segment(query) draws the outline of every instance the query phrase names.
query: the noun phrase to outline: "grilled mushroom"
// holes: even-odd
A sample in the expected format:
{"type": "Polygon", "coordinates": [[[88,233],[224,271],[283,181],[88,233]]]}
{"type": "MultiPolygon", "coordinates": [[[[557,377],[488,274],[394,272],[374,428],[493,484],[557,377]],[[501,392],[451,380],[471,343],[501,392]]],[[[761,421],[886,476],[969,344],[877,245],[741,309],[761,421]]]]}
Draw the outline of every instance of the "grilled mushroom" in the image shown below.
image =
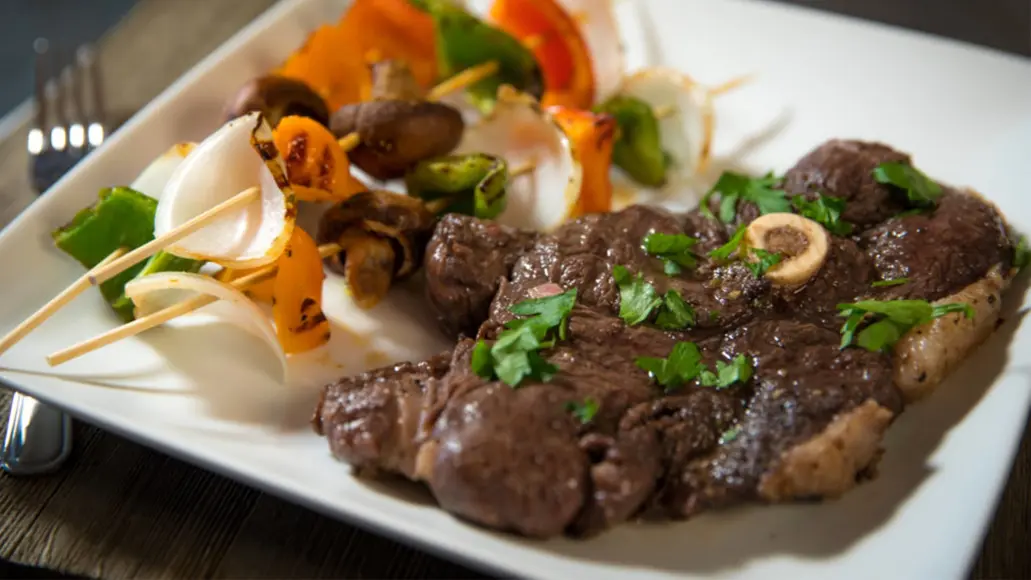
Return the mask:
{"type": "Polygon", "coordinates": [[[805,283],[819,271],[827,257],[829,249],[829,238],[827,232],[819,223],[796,214],[788,213],[771,213],[760,216],[748,225],[745,236],[745,242],[748,247],[781,254],[782,258],[780,262],[766,271],[765,275],[773,284],[781,286],[799,286],[805,283]]]}
{"type": "Polygon", "coordinates": [[[394,61],[383,61],[372,66],[373,81],[372,98],[368,101],[345,105],[333,114],[330,121],[330,128],[338,138],[354,133],[359,134],[360,144],[349,153],[350,161],[376,179],[386,180],[401,177],[407,169],[420,160],[447,154],[458,145],[465,127],[460,112],[446,105],[422,100],[423,96],[410,72],[404,64],[394,61]]]}
{"type": "Polygon", "coordinates": [[[435,221],[433,213],[419,200],[405,195],[383,190],[373,190],[359,193],[331,207],[322,217],[317,236],[319,244],[337,242],[344,248],[340,253],[325,259],[329,268],[345,277],[356,305],[366,309],[375,306],[385,295],[391,284],[412,274],[420,265],[424,248],[432,232],[435,221]]]}
{"type": "Polygon", "coordinates": [[[294,115],[308,117],[328,127],[330,114],[328,107],[323,99],[305,83],[297,80],[275,75],[267,75],[253,80],[242,87],[227,110],[227,118],[232,119],[254,111],[261,112],[272,127],[276,126],[283,117],[294,115]]]}

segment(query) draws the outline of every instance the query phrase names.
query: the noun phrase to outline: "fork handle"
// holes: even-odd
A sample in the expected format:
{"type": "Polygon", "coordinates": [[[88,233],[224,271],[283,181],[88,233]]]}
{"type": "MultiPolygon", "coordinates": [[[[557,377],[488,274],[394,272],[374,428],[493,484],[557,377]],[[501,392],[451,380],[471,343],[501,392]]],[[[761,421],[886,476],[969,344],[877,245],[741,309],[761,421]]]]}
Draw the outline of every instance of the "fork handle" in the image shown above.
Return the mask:
{"type": "Polygon", "coordinates": [[[34,475],[54,471],[62,465],[70,453],[72,445],[72,422],[70,416],[55,408],[44,404],[37,400],[16,392],[12,399],[6,435],[3,446],[0,450],[0,468],[13,475],[34,475]]]}

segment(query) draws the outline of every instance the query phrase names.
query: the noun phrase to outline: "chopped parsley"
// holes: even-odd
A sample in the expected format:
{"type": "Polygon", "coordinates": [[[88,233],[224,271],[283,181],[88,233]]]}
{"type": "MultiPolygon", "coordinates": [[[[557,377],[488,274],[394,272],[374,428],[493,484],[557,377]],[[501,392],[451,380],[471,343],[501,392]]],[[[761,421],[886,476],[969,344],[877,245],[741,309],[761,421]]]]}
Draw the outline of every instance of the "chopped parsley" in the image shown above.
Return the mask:
{"type": "Polygon", "coordinates": [[[741,431],[740,427],[736,426],[725,430],[721,435],[718,442],[720,444],[725,444],[730,442],[734,440],[739,436],[741,431]]]}
{"type": "Polygon", "coordinates": [[[916,168],[906,163],[886,162],[878,165],[873,171],[873,176],[879,183],[891,185],[904,190],[911,205],[918,207],[932,207],[942,194],[942,189],[940,185],[916,168]]]}
{"type": "Polygon", "coordinates": [[[1013,266],[1019,270],[1021,270],[1031,262],[1031,250],[1028,245],[1028,239],[1024,236],[1020,236],[1014,248],[1013,266]]]}
{"type": "Polygon", "coordinates": [[[644,237],[643,246],[646,252],[661,259],[664,264],[664,270],[666,274],[672,276],[680,274],[684,268],[691,269],[697,265],[697,257],[692,251],[693,246],[698,243],[698,239],[682,234],[651,233],[644,237]]]}
{"type": "Polygon", "coordinates": [[[839,304],[837,308],[846,320],[841,330],[842,336],[841,348],[845,348],[855,341],[859,346],[871,351],[882,351],[892,346],[907,332],[912,328],[953,312],[963,313],[967,318],[974,318],[973,308],[968,303],[954,303],[935,306],[924,300],[896,300],[888,301],[866,300],[848,304],[839,304]],[[858,328],[865,318],[872,315],[875,321],[857,333],[858,328]]]}
{"type": "Polygon", "coordinates": [[[635,362],[638,367],[648,372],[652,377],[666,392],[670,392],[678,388],[683,384],[694,380],[704,369],[701,359],[701,354],[696,344],[692,342],[677,342],[667,358],[650,357],[638,357],[635,362]]]}
{"type": "Polygon", "coordinates": [[[643,275],[639,273],[635,276],[631,275],[628,269],[621,265],[616,265],[613,270],[613,276],[620,290],[620,307],[619,316],[629,326],[640,324],[647,320],[654,309],[660,305],[662,301],[651,284],[644,280],[643,275]]]}
{"type": "Polygon", "coordinates": [[[721,246],[709,252],[709,256],[716,261],[724,261],[729,260],[732,255],[738,250],[744,238],[746,232],[747,226],[743,224],[737,228],[737,229],[728,242],[721,246]]]}
{"type": "Polygon", "coordinates": [[[737,354],[729,364],[721,360],[716,362],[716,371],[715,373],[707,369],[702,371],[699,377],[700,383],[704,386],[710,386],[714,387],[718,390],[727,388],[736,383],[745,383],[751,378],[753,371],[749,358],[742,354],[737,354]]]}
{"type": "Polygon", "coordinates": [[[906,277],[899,278],[880,280],[872,282],[871,286],[875,288],[882,287],[887,287],[901,285],[905,284],[910,282],[910,279],[906,277]]]}
{"type": "Polygon", "coordinates": [[[677,290],[668,290],[663,297],[655,322],[656,326],[665,330],[679,330],[696,325],[696,313],[693,307],[683,299],[682,295],[677,290]]]}
{"type": "Polygon", "coordinates": [[[553,346],[557,339],[566,339],[569,316],[576,301],[576,289],[558,295],[526,300],[511,306],[509,310],[516,315],[529,317],[516,319],[508,322],[493,344],[489,345],[483,340],[476,342],[471,357],[471,366],[474,373],[488,380],[497,379],[515,388],[526,378],[544,382],[550,381],[558,369],[543,359],[537,350],[553,346]]]}
{"type": "Polygon", "coordinates": [[[821,224],[831,233],[840,236],[846,236],[852,233],[853,225],[840,219],[845,207],[845,201],[841,198],[823,195],[812,201],[807,200],[803,195],[797,195],[792,198],[792,205],[801,216],[808,218],[821,224]]]}
{"type": "Polygon", "coordinates": [[[701,200],[700,211],[710,218],[714,217],[708,203],[710,198],[719,193],[720,198],[719,219],[725,223],[731,223],[736,216],[738,203],[742,201],[755,203],[761,214],[789,212],[791,208],[786,192],[775,187],[781,180],[771,172],[760,178],[755,178],[726,170],[701,200]]]}
{"type": "Polygon", "coordinates": [[[752,273],[756,278],[760,278],[772,267],[781,262],[783,256],[779,253],[774,253],[758,248],[752,248],[751,253],[759,260],[755,261],[746,261],[745,265],[752,273]]]}
{"type": "Polygon", "coordinates": [[[583,424],[589,423],[597,413],[600,407],[599,402],[592,397],[588,396],[582,402],[574,401],[569,401],[565,407],[566,411],[570,413],[583,424]]]}

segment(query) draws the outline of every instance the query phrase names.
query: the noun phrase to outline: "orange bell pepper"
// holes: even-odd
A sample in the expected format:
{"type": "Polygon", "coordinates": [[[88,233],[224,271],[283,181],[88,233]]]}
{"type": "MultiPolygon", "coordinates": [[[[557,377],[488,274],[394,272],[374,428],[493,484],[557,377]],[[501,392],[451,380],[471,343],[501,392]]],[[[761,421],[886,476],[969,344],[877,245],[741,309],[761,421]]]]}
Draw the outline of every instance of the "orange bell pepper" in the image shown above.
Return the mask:
{"type": "Polygon", "coordinates": [[[286,165],[288,178],[298,199],[306,201],[341,201],[366,188],[362,183],[351,175],[348,157],[334,136],[324,126],[310,118],[301,116],[288,116],[283,118],[274,130],[274,142],[286,165]]]}
{"type": "Polygon", "coordinates": [[[287,354],[299,353],[314,349],[328,342],[330,335],[330,325],[322,310],[322,295],[324,274],[321,256],[314,240],[301,228],[296,227],[286,249],[278,261],[278,271],[273,282],[273,319],[276,326],[279,342],[287,354]]]}
{"type": "Polygon", "coordinates": [[[555,106],[547,110],[572,142],[574,154],[582,168],[582,185],[574,215],[580,215],[611,211],[612,205],[613,189],[609,172],[618,125],[614,116],[584,110],[555,106]]]}
{"type": "Polygon", "coordinates": [[[437,67],[433,23],[430,17],[410,4],[409,0],[355,0],[337,24],[322,26],[310,36],[304,46],[288,58],[277,74],[304,81],[325,98],[332,112],[344,105],[369,99],[372,81],[368,65],[369,59],[395,59],[405,61],[421,85],[428,89],[437,79],[437,67]]]}
{"type": "Polygon", "coordinates": [[[584,109],[589,108],[593,102],[595,89],[592,64],[589,51],[580,31],[580,27],[575,18],[564,10],[555,0],[495,0],[490,9],[490,18],[501,29],[524,42],[533,53],[541,67],[545,83],[545,91],[541,101],[543,106],[561,106],[584,109]]]}
{"type": "MultiPolygon", "coordinates": [[[[269,304],[273,303],[273,288],[275,276],[271,275],[265,279],[243,290],[244,294],[254,301],[269,304]]],[[[228,284],[238,279],[248,275],[264,267],[244,269],[232,269],[226,268],[221,270],[215,275],[215,279],[228,284]]]]}

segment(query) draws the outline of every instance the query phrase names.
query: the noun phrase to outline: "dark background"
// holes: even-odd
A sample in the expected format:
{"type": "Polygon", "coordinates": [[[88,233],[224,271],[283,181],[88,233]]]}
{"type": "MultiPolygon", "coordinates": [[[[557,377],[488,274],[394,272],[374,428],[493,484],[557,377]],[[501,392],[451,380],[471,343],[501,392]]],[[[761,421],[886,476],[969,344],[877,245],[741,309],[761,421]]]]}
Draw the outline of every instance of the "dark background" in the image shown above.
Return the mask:
{"type": "MultiPolygon", "coordinates": [[[[752,0],[800,5],[915,29],[1031,57],[1031,0],[752,0]]],[[[131,9],[137,0],[0,0],[0,109],[0,117],[28,97],[32,89],[32,40],[44,35],[51,39],[51,46],[59,50],[97,39],[131,9]]],[[[1028,513],[993,523],[989,537],[1008,537],[1013,546],[1000,546],[1008,556],[989,563],[983,556],[973,569],[974,577],[996,577],[1000,572],[1011,578],[1031,577],[1031,557],[1027,552],[1031,528],[1028,513]]],[[[53,573],[14,566],[0,560],[0,578],[54,577],[53,573]]],[[[435,568],[449,575],[473,575],[459,567],[440,562],[435,568]]],[[[1010,484],[1001,505],[1026,505],[1026,501],[1011,502],[1011,495],[1025,488],[1010,484]]],[[[388,550],[389,540],[376,538],[370,542],[388,550]]],[[[1023,458],[1029,454],[1026,440],[1019,457],[1023,458]]],[[[1027,478],[1018,473],[1016,479],[1027,478]]],[[[434,569],[430,561],[426,569],[434,569]]],[[[207,0],[215,4],[221,0],[207,0]]]]}

